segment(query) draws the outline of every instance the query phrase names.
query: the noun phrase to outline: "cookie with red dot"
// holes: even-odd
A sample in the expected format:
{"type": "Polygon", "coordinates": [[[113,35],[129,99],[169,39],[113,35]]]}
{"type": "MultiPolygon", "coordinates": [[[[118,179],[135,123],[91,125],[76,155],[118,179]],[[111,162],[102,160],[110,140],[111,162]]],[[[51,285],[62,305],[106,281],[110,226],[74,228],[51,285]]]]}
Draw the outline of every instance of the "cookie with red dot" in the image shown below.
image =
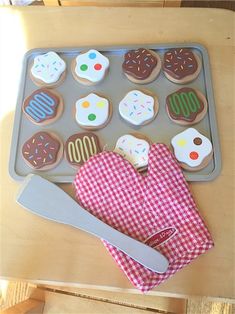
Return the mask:
{"type": "Polygon", "coordinates": [[[71,66],[73,75],[76,80],[80,83],[84,85],[95,85],[102,81],[105,77],[108,71],[109,67],[109,59],[102,54],[98,51],[93,49],[89,50],[90,51],[80,53],[72,62],[71,66]]]}
{"type": "Polygon", "coordinates": [[[198,171],[206,167],[212,159],[213,155],[213,150],[211,141],[206,137],[193,128],[189,128],[184,131],[178,134],[172,138],[171,143],[176,158],[180,164],[183,169],[190,171],[198,171]]]}
{"type": "Polygon", "coordinates": [[[112,107],[108,99],[100,96],[94,93],[90,93],[90,94],[82,98],[78,99],[75,105],[75,119],[81,128],[90,130],[94,130],[99,129],[105,127],[108,123],[111,117],[112,113],[112,107]]]}

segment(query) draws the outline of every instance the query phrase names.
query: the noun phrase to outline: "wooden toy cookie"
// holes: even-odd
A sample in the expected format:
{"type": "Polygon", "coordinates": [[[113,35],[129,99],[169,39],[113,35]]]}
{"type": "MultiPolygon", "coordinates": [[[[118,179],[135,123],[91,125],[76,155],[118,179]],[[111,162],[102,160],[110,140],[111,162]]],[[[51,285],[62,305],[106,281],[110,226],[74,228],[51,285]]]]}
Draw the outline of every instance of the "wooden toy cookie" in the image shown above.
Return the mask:
{"type": "Polygon", "coordinates": [[[29,96],[25,99],[23,104],[22,109],[28,119],[35,124],[40,125],[47,125],[56,121],[61,115],[63,111],[63,100],[61,95],[54,91],[44,88],[42,88],[35,91],[29,96]]]}
{"type": "Polygon", "coordinates": [[[124,97],[119,104],[119,112],[122,118],[133,125],[138,126],[144,125],[152,121],[156,116],[158,112],[159,108],[158,100],[156,96],[152,96],[143,92],[139,90],[133,90],[129,92],[124,97]]]}
{"type": "Polygon", "coordinates": [[[145,48],[140,48],[136,50],[131,50],[124,54],[124,61],[122,65],[122,68],[127,78],[134,83],[145,84],[149,83],[156,79],[160,72],[161,68],[161,62],[160,58],[156,52],[145,48]]]}
{"type": "Polygon", "coordinates": [[[140,171],[145,171],[148,165],[148,155],[150,147],[150,143],[145,137],[138,135],[134,134],[136,135],[127,134],[122,136],[117,140],[116,145],[114,151],[115,152],[119,154],[129,161],[134,167],[140,171]]]}
{"type": "Polygon", "coordinates": [[[67,160],[71,166],[77,169],[78,167],[83,165],[90,157],[100,152],[101,152],[100,144],[98,138],[95,134],[87,132],[83,132],[85,133],[80,133],[74,134],[68,138],[65,144],[64,151],[65,149],[65,156],[67,160]]]}
{"type": "Polygon", "coordinates": [[[163,71],[166,77],[171,81],[175,83],[184,84],[192,81],[199,75],[201,68],[201,61],[199,57],[191,50],[187,48],[174,48],[167,51],[164,55],[163,67],[163,71]]]}
{"type": "Polygon", "coordinates": [[[23,144],[22,149],[22,155],[26,163],[32,168],[36,170],[48,170],[55,167],[60,161],[63,156],[63,144],[59,137],[55,134],[51,132],[38,132],[35,134],[23,144]]]}
{"type": "Polygon", "coordinates": [[[34,59],[33,64],[30,71],[30,76],[33,81],[37,86],[50,88],[53,87],[60,85],[64,80],[66,75],[66,64],[62,58],[56,53],[52,51],[46,53],[41,55],[37,55],[34,59]]]}
{"type": "Polygon", "coordinates": [[[182,125],[192,125],[197,123],[202,120],[205,116],[207,112],[208,104],[207,106],[207,101],[204,95],[199,91],[188,87],[184,87],[171,94],[167,96],[166,101],[166,110],[170,119],[176,123],[182,125]]]}
{"type": "Polygon", "coordinates": [[[212,159],[213,153],[212,145],[209,139],[201,134],[195,128],[189,128],[184,131],[178,134],[172,138],[171,142],[174,152],[174,154],[183,169],[191,171],[197,171],[202,169],[206,167],[212,159]]]}
{"type": "Polygon", "coordinates": [[[105,77],[108,71],[109,67],[109,59],[96,50],[92,49],[88,51],[80,53],[72,62],[71,67],[73,75],[76,80],[82,84],[87,85],[93,85],[97,84],[102,81],[105,77]]]}
{"type": "Polygon", "coordinates": [[[75,117],[76,121],[82,128],[92,130],[102,128],[107,125],[111,117],[112,113],[112,107],[107,98],[101,97],[94,93],[91,93],[85,97],[78,100],[77,101],[75,107],[76,108],[75,117]]]}

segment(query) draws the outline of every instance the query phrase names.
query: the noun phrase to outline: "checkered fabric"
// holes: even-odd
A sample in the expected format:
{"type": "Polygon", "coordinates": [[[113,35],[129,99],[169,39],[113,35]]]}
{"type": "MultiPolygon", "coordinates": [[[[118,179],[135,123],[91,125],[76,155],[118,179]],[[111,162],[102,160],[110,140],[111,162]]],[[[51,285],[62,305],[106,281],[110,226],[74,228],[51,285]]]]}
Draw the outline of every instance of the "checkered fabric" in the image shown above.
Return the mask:
{"type": "Polygon", "coordinates": [[[157,250],[167,257],[170,263],[167,271],[163,274],[157,274],[147,269],[108,243],[103,241],[107,249],[135,287],[145,292],[160,284],[198,256],[213,246],[213,241],[199,213],[181,169],[169,149],[163,144],[153,144],[150,149],[147,175],[142,175],[137,172],[130,163],[114,152],[103,152],[90,158],[78,172],[74,182],[78,202],[91,213],[101,220],[118,230],[138,240],[143,242],[161,230],[168,228],[175,228],[177,232],[165,242],[157,246],[157,250]]]}

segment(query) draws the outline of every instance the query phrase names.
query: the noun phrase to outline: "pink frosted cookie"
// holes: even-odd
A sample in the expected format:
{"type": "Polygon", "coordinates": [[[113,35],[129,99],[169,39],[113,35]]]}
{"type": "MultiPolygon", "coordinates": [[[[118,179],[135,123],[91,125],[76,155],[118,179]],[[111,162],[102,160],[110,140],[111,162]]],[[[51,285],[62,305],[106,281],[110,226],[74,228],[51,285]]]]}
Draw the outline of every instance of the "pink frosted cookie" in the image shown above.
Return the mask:
{"type": "Polygon", "coordinates": [[[193,128],[189,128],[184,131],[178,134],[172,138],[171,142],[174,152],[174,154],[183,169],[191,171],[197,171],[202,169],[207,166],[212,159],[213,155],[213,150],[212,145],[209,139],[203,135],[193,128]]]}
{"type": "Polygon", "coordinates": [[[53,87],[57,86],[63,82],[65,78],[66,73],[66,64],[62,58],[56,53],[52,51],[46,53],[41,55],[37,55],[34,59],[33,64],[31,68],[30,73],[31,78],[36,85],[42,87],[53,87]]]}
{"type": "Polygon", "coordinates": [[[71,69],[72,69],[72,73],[75,79],[82,84],[87,85],[93,85],[97,84],[102,81],[105,77],[108,71],[109,67],[109,59],[96,50],[92,49],[91,50],[79,54],[72,62],[71,69]]]}

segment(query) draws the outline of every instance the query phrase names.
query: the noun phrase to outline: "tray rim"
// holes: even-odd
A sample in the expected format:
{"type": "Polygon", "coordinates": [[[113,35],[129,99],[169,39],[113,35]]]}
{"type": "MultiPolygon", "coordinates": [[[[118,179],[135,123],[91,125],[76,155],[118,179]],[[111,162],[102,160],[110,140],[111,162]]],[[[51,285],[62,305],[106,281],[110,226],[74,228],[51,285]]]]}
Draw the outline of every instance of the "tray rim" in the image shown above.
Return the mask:
{"type": "MultiPolygon", "coordinates": [[[[192,182],[206,182],[214,180],[220,174],[222,166],[220,143],[218,131],[218,127],[212,82],[211,69],[208,51],[204,45],[196,42],[192,42],[188,43],[169,43],[147,44],[140,45],[136,44],[126,45],[114,45],[108,46],[98,45],[92,46],[93,49],[104,51],[112,51],[136,49],[143,46],[149,49],[153,49],[164,50],[172,48],[189,48],[198,49],[202,55],[202,59],[205,76],[205,87],[207,95],[207,99],[210,104],[208,118],[210,125],[211,140],[216,151],[216,154],[213,154],[214,164],[214,168],[210,174],[184,173],[187,181],[192,182]],[[211,127],[213,123],[215,127],[211,127]]],[[[14,118],[14,122],[11,140],[10,155],[8,167],[9,174],[11,178],[17,181],[23,181],[27,177],[18,174],[15,168],[17,149],[18,145],[14,145],[14,137],[19,135],[21,111],[21,107],[23,100],[25,85],[24,79],[26,75],[27,63],[29,57],[36,53],[45,53],[49,51],[55,51],[61,53],[74,53],[91,48],[91,45],[87,46],[71,47],[48,47],[34,48],[29,50],[24,54],[21,71],[19,87],[14,118]]],[[[56,183],[70,183],[74,181],[74,176],[48,175],[48,179],[56,183]]],[[[47,179],[47,174],[42,171],[40,174],[47,179]]]]}

